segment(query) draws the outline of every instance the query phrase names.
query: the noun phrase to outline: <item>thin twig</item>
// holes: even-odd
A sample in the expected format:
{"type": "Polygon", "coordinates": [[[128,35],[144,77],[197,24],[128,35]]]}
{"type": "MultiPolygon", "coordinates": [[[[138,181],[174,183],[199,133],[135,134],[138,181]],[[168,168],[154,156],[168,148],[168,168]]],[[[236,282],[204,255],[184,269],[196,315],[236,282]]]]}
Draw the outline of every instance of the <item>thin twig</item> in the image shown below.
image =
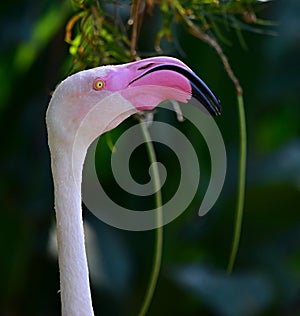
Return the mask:
{"type": "Polygon", "coordinates": [[[132,61],[135,59],[136,53],[137,36],[138,32],[138,17],[140,6],[140,0],[134,0],[132,6],[132,12],[130,22],[129,24],[132,25],[132,33],[130,45],[130,60],[132,61]]]}
{"type": "Polygon", "coordinates": [[[185,22],[189,27],[193,35],[209,45],[213,48],[214,48],[217,53],[219,56],[229,77],[233,83],[235,87],[236,91],[238,95],[242,95],[243,91],[238,79],[235,75],[233,71],[227,58],[218,42],[207,34],[205,33],[198,27],[184,14],[179,11],[179,13],[185,22]]]}

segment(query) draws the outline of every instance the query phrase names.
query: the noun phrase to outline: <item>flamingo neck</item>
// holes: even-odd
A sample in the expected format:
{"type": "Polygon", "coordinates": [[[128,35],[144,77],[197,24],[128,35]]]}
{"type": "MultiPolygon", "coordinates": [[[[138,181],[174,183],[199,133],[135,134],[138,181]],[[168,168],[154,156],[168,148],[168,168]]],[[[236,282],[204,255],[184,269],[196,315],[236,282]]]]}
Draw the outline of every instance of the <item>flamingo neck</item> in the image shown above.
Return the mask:
{"type": "Polygon", "coordinates": [[[96,137],[115,127],[132,114],[138,111],[133,105],[116,92],[94,104],[88,102],[82,106],[80,99],[69,107],[68,100],[63,97],[63,90],[54,94],[47,111],[46,120],[48,131],[48,139],[51,156],[51,163],[55,194],[55,205],[57,225],[58,254],[59,260],[62,312],[62,316],[90,316],[94,316],[91,297],[88,268],[84,239],[84,235],[81,204],[81,193],[82,171],[87,148],[96,137]]]}
{"type": "MultiPolygon", "coordinates": [[[[79,315],[90,316],[94,315],[89,281],[89,276],[84,237],[81,203],[81,192],[80,187],[82,166],[78,166],[74,169],[70,161],[70,156],[67,152],[60,151],[52,152],[52,170],[54,182],[56,219],[57,231],[58,252],[60,275],[60,285],[62,308],[62,315],[79,315]]],[[[85,156],[84,152],[81,156],[85,156]]]]}

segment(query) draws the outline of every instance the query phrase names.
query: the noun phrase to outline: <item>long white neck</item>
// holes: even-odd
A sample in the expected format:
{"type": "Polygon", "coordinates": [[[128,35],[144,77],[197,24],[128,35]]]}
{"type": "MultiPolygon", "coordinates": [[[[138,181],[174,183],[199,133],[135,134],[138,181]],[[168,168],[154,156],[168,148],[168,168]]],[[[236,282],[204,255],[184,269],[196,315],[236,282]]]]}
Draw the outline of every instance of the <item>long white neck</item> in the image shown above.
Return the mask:
{"type": "Polygon", "coordinates": [[[47,111],[46,120],[48,131],[48,139],[51,156],[52,171],[55,193],[55,205],[57,224],[57,233],[62,309],[62,316],[94,316],[91,297],[87,259],[84,238],[81,203],[81,193],[82,171],[87,149],[96,137],[113,128],[129,116],[137,111],[130,102],[126,100],[118,93],[114,93],[95,103],[88,99],[84,100],[79,98],[69,105],[68,99],[64,98],[63,91],[55,91],[47,111]]]}
{"type": "Polygon", "coordinates": [[[55,205],[57,225],[57,236],[60,272],[60,284],[62,308],[62,316],[80,316],[89,316],[94,315],[90,289],[88,267],[85,247],[81,203],[81,192],[80,188],[82,167],[78,166],[74,169],[70,162],[71,158],[68,152],[60,151],[52,152],[52,170],[54,182],[55,196],[55,205]]]}

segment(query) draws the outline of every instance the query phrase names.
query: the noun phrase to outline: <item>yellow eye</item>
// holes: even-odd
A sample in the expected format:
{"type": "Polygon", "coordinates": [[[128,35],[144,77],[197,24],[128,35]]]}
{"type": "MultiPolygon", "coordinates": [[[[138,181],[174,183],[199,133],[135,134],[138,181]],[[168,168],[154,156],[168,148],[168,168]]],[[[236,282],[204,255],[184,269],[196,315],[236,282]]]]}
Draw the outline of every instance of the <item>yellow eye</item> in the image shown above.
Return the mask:
{"type": "Polygon", "coordinates": [[[96,79],[94,82],[93,87],[95,90],[102,90],[104,88],[105,84],[105,83],[104,81],[100,79],[96,79]]]}

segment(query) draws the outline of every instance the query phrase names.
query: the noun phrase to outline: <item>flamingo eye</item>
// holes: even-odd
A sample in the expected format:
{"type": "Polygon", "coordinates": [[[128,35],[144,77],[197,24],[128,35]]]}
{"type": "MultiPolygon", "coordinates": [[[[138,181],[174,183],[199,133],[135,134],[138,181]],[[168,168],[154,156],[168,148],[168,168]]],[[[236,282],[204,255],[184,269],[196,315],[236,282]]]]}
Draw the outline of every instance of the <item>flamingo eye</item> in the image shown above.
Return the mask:
{"type": "Polygon", "coordinates": [[[94,89],[97,90],[102,90],[104,88],[105,84],[105,83],[101,78],[100,80],[99,78],[95,80],[93,86],[94,89]]]}

